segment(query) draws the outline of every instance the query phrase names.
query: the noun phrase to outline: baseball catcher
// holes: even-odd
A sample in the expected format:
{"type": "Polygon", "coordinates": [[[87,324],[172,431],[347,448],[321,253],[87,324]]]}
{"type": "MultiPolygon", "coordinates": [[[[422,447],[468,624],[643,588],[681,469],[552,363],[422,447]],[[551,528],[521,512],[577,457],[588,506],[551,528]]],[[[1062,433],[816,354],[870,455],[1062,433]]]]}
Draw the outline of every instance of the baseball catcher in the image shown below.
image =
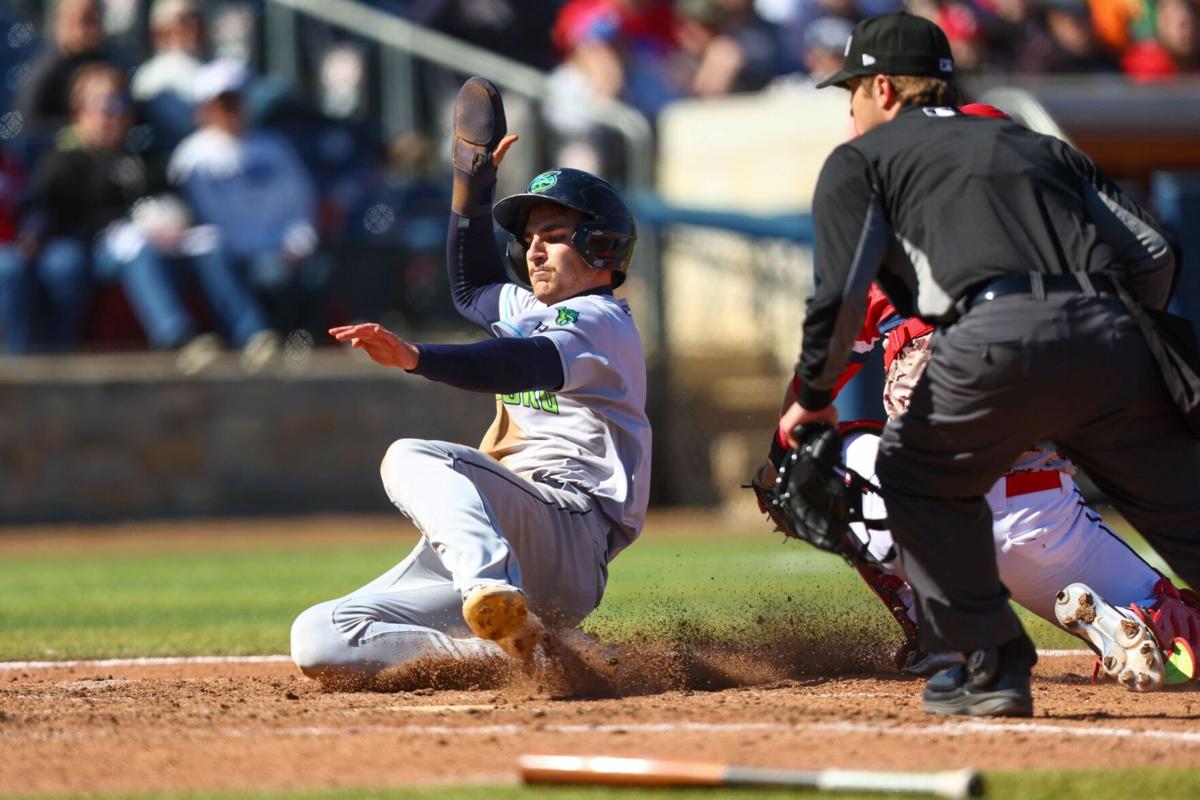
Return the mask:
{"type": "MultiPolygon", "coordinates": [[[[1075,466],[1047,443],[1029,449],[986,496],[993,513],[993,531],[1000,576],[1017,603],[1084,639],[1098,656],[1095,676],[1102,673],[1136,692],[1196,680],[1195,651],[1200,645],[1200,603],[1192,592],[1178,589],[1118,537],[1087,504],[1073,478],[1075,466]]],[[[803,427],[799,448],[788,450],[776,435],[768,463],[761,468],[752,484],[761,506],[784,533],[843,556],[855,568],[900,626],[904,640],[896,654],[896,665],[904,672],[926,676],[962,658],[958,653],[924,653],[919,646],[920,616],[886,523],[886,510],[876,490],[874,463],[883,426],[872,422],[852,422],[833,427],[821,424],[803,427]]],[[[877,285],[869,293],[866,322],[854,345],[855,356],[837,383],[838,390],[862,367],[876,343],[883,341],[886,375],[883,405],[890,419],[902,414],[928,358],[932,325],[900,317],[877,285]]]]}

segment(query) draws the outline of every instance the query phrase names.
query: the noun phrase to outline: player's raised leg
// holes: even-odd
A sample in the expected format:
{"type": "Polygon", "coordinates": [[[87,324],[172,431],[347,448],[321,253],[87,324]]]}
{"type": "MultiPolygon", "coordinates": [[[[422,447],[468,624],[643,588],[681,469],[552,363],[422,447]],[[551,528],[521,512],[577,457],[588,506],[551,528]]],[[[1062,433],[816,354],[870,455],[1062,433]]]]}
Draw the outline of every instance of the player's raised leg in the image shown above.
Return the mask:
{"type": "Polygon", "coordinates": [[[442,442],[399,440],[390,447],[381,467],[385,488],[393,503],[415,523],[429,541],[461,597],[463,616],[476,635],[499,642],[509,654],[527,659],[541,636],[542,618],[553,627],[574,626],[598,605],[605,585],[608,522],[590,496],[567,485],[523,479],[476,449],[442,442]]]}

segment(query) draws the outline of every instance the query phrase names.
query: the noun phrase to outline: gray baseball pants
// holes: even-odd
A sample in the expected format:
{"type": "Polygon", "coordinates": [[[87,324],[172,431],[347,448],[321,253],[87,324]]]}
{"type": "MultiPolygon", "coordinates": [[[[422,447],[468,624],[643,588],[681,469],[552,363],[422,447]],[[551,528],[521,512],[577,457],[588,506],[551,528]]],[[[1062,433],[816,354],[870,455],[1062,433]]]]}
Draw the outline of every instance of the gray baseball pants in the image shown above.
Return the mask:
{"type": "Polygon", "coordinates": [[[293,624],[291,639],[292,658],[306,674],[324,677],[340,675],[364,676],[428,655],[462,657],[503,654],[496,644],[474,637],[461,616],[463,593],[482,584],[509,584],[523,589],[533,610],[549,624],[567,626],[577,624],[599,604],[606,584],[609,522],[591,496],[575,487],[524,479],[474,448],[444,442],[407,439],[392,443],[380,468],[387,496],[416,526],[422,535],[413,553],[382,575],[349,595],[310,607],[293,624]]]}
{"type": "Polygon", "coordinates": [[[1009,594],[999,580],[992,538],[992,519],[984,495],[1030,442],[1049,439],[1080,466],[1185,582],[1200,587],[1200,441],[1190,435],[1172,401],[1139,329],[1115,296],[1053,291],[1042,299],[1018,293],[979,304],[953,324],[934,333],[930,364],[915,390],[908,411],[885,427],[877,463],[877,473],[902,562],[918,598],[923,619],[921,647],[931,652],[984,649],[1021,637],[1021,626],[1008,604],[1009,594]]]}

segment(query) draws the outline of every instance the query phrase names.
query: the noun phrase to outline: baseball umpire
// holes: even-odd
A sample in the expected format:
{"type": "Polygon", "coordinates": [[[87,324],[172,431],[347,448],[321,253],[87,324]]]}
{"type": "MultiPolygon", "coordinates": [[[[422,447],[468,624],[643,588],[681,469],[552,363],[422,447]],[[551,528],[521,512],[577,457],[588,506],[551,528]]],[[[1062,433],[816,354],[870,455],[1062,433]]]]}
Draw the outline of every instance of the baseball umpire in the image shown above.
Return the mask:
{"type": "Polygon", "coordinates": [[[814,198],[815,274],[797,370],[802,392],[781,418],[780,427],[796,443],[793,432],[801,423],[837,421],[829,397],[863,321],[868,287],[876,278],[900,312],[937,323],[928,367],[913,392],[908,410],[884,429],[876,468],[902,564],[919,599],[923,650],[967,652],[966,664],[934,674],[924,690],[924,709],[930,713],[1027,716],[1033,712],[1029,677],[1037,656],[999,579],[985,494],[1032,441],[1049,440],[1084,468],[1183,580],[1195,585],[1200,576],[1200,443],[1189,431],[1130,308],[1163,309],[1171,293],[1178,255],[1160,225],[1069,145],[1005,121],[959,113],[951,51],[942,30],[923,18],[900,13],[867,18],[852,31],[844,69],[821,84],[846,87],[859,138],[835,148],[823,167],[814,198]]]}
{"type": "Polygon", "coordinates": [[[348,596],[316,605],[301,614],[292,628],[292,657],[305,674],[323,678],[363,677],[426,655],[508,655],[528,663],[549,628],[574,626],[598,605],[605,588],[608,562],[640,535],[648,499],[651,434],[645,411],[645,372],[642,344],[627,303],[612,296],[629,268],[636,236],[634,220],[618,192],[602,179],[578,170],[554,169],[536,176],[526,191],[492,204],[497,167],[516,136],[507,136],[502,100],[491,82],[474,77],[461,88],[455,109],[454,188],[446,256],[457,310],[494,338],[466,345],[412,345],[374,323],[331,329],[337,339],[364,350],[374,361],[464,389],[496,393],[498,414],[479,449],[446,442],[402,439],[391,444],[380,470],[388,497],[422,532],[414,552],[385,574],[348,596]],[[525,286],[509,282],[494,240],[492,217],[515,237],[507,252],[525,286]]]}

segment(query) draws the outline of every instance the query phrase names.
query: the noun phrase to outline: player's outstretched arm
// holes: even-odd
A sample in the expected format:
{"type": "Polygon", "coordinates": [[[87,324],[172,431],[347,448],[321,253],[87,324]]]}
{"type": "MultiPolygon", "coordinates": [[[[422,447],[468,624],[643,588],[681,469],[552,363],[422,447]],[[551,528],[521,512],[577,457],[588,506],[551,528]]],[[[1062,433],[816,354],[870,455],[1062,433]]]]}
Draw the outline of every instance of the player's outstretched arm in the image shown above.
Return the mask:
{"type": "Polygon", "coordinates": [[[410,371],[417,367],[420,356],[417,348],[376,323],[366,323],[332,328],[328,332],[340,342],[349,342],[354,348],[363,350],[372,360],[384,366],[401,368],[410,371]]]}
{"type": "Polygon", "coordinates": [[[385,366],[400,368],[429,379],[472,391],[503,393],[541,389],[557,391],[563,386],[565,378],[558,348],[545,336],[491,339],[467,344],[412,344],[402,339],[375,322],[331,328],[328,332],[337,340],[362,350],[375,362],[385,366]]]}

